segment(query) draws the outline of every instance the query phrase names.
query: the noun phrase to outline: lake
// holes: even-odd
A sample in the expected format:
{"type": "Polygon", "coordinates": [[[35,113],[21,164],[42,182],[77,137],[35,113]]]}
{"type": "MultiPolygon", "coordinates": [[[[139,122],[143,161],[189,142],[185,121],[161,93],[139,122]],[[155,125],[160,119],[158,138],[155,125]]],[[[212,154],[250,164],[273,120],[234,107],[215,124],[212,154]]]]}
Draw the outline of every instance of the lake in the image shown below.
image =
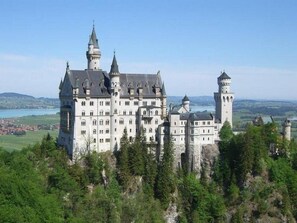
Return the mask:
{"type": "Polygon", "coordinates": [[[26,116],[37,115],[44,115],[55,114],[61,110],[59,108],[55,108],[53,109],[0,109],[0,118],[9,118],[26,116]]]}
{"type": "Polygon", "coordinates": [[[213,112],[215,111],[215,107],[213,106],[204,106],[192,105],[192,106],[190,105],[191,112],[201,112],[205,111],[209,112],[213,112]]]}

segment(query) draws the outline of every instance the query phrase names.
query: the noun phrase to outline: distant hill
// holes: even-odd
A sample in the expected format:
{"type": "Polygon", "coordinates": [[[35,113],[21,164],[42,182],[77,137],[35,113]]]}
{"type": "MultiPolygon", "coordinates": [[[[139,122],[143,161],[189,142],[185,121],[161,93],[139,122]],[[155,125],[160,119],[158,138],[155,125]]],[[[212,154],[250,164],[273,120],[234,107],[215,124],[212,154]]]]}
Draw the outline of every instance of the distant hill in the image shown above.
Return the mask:
{"type": "MultiPolygon", "coordinates": [[[[214,104],[214,98],[211,96],[188,96],[188,97],[190,100],[191,105],[208,106],[213,106],[214,104]]],[[[175,105],[177,104],[181,104],[184,96],[168,96],[167,101],[168,106],[171,103],[175,105]]]]}
{"type": "Polygon", "coordinates": [[[6,92],[4,93],[0,93],[0,109],[28,109],[49,108],[58,108],[60,105],[59,99],[55,98],[46,98],[40,97],[42,98],[36,98],[32,96],[18,93],[10,92],[6,92]]]}
{"type": "Polygon", "coordinates": [[[3,92],[5,93],[0,93],[0,99],[1,97],[8,98],[31,98],[31,99],[35,97],[31,96],[28,95],[22,94],[11,92],[3,92]]]}

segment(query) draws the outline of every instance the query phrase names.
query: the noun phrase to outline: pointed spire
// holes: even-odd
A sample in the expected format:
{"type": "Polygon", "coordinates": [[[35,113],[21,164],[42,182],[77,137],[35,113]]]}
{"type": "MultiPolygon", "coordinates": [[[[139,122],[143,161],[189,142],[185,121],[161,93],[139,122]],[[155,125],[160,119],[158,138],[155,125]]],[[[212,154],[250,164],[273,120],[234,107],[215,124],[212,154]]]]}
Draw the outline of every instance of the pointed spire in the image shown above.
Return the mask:
{"type": "Polygon", "coordinates": [[[182,100],[183,102],[188,101],[190,101],[188,97],[187,96],[186,94],[182,100]]]}
{"type": "Polygon", "coordinates": [[[163,82],[162,86],[162,90],[161,91],[163,96],[166,96],[166,92],[164,82],[163,82]]]}
{"type": "Polygon", "coordinates": [[[66,67],[66,73],[70,73],[69,62],[67,60],[66,67]]]}
{"type": "Polygon", "coordinates": [[[115,54],[115,50],[114,53],[114,55],[111,67],[110,73],[119,73],[119,71],[117,62],[115,54]]]}
{"type": "Polygon", "coordinates": [[[95,30],[95,26],[93,23],[93,27],[91,35],[89,41],[89,45],[94,45],[95,48],[99,48],[98,40],[96,34],[95,30]]]}
{"type": "Polygon", "coordinates": [[[226,74],[225,69],[222,73],[221,71],[221,76],[220,74],[219,79],[232,79],[226,74]]]}
{"type": "Polygon", "coordinates": [[[60,83],[59,88],[61,91],[63,84],[62,77],[60,83]]]}

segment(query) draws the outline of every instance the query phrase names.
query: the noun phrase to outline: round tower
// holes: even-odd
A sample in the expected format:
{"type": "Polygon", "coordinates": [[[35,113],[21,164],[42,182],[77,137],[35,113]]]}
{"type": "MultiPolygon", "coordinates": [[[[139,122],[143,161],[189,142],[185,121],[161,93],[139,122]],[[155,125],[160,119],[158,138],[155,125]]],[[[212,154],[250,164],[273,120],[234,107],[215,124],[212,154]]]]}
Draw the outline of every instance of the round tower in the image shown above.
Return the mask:
{"type": "Polygon", "coordinates": [[[214,96],[216,107],[215,116],[217,122],[221,123],[222,126],[226,121],[228,121],[232,127],[233,106],[234,94],[235,93],[232,93],[230,89],[231,83],[231,78],[224,72],[222,72],[220,76],[219,76],[217,80],[218,86],[218,92],[214,92],[214,96]]]}
{"type": "Polygon", "coordinates": [[[230,93],[231,78],[224,72],[218,77],[217,81],[218,85],[218,92],[223,93],[230,93]]]}
{"type": "Polygon", "coordinates": [[[283,138],[289,141],[291,140],[291,121],[287,119],[283,122],[282,126],[283,128],[283,138]]]}
{"type": "Polygon", "coordinates": [[[182,105],[188,113],[189,111],[190,113],[190,101],[188,97],[187,96],[186,94],[182,100],[182,105]]]}
{"type": "Polygon", "coordinates": [[[118,150],[120,145],[120,138],[122,133],[119,133],[118,122],[119,124],[118,115],[119,109],[120,93],[121,89],[120,84],[120,74],[115,54],[114,55],[109,75],[110,77],[110,91],[111,95],[110,114],[110,147],[111,151],[118,150]]]}
{"type": "Polygon", "coordinates": [[[88,45],[88,50],[86,51],[86,55],[88,62],[88,69],[93,70],[99,70],[100,68],[100,64],[101,52],[99,46],[98,41],[95,30],[95,27],[93,26],[92,34],[91,34],[88,45]]]}

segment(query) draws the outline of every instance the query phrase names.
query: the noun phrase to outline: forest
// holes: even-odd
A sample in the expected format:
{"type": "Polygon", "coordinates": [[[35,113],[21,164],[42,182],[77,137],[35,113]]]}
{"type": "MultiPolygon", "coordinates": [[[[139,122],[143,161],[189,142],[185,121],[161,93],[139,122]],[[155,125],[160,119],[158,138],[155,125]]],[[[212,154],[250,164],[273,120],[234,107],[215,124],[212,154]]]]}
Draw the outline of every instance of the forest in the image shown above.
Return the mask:
{"type": "Polygon", "coordinates": [[[0,148],[0,222],[158,222],[179,222],[183,223],[198,222],[296,222],[297,216],[297,148],[296,142],[283,140],[278,133],[277,127],[272,123],[260,126],[248,125],[244,133],[234,135],[229,124],[225,123],[220,133],[221,140],[219,146],[220,154],[213,167],[211,180],[205,177],[202,169],[200,179],[196,173],[174,168],[173,146],[171,140],[167,140],[160,161],[155,156],[154,145],[146,144],[145,135],[138,135],[133,142],[128,141],[126,130],[121,138],[121,150],[113,154],[111,152],[101,153],[87,151],[77,160],[69,160],[65,150],[56,146],[56,140],[48,134],[44,136],[41,142],[18,151],[8,152],[0,148]]]}

